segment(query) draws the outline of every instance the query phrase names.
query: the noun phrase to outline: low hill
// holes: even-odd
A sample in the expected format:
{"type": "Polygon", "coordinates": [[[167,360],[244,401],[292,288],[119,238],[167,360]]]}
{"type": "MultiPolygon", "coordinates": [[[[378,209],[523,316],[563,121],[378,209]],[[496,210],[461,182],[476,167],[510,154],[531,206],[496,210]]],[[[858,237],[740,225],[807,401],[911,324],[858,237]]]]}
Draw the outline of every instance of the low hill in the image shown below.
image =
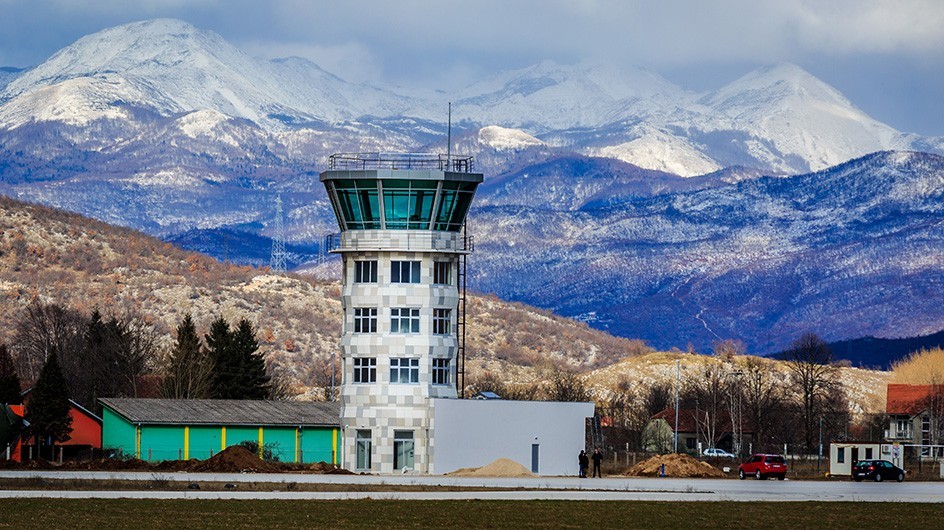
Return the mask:
{"type": "MultiPolygon", "coordinates": [[[[165,351],[170,346],[174,327],[187,312],[192,314],[201,335],[216,316],[221,315],[231,322],[246,317],[255,325],[267,360],[285,368],[296,384],[297,393],[306,393],[326,380],[320,371],[337,350],[341,324],[340,288],[336,282],[321,282],[304,277],[270,275],[267,270],[221,263],[207,256],[186,251],[135,231],[54,209],[0,197],[0,341],[12,341],[18,316],[33,302],[55,303],[87,312],[98,307],[103,313],[121,317],[137,315],[161,335],[165,351]]],[[[628,354],[636,343],[593,330],[587,325],[519,304],[506,303],[494,297],[470,296],[468,304],[469,322],[467,340],[469,380],[486,369],[516,380],[532,381],[549,367],[566,366],[581,370],[613,363],[628,354]]]]}
{"type": "MultiPolygon", "coordinates": [[[[625,358],[618,362],[590,372],[584,378],[598,401],[609,401],[619,390],[628,391],[635,400],[643,399],[642,392],[656,384],[661,384],[675,389],[677,364],[680,368],[680,378],[683,391],[688,386],[698,381],[710,365],[720,366],[724,374],[745,373],[749,362],[761,363],[765,371],[777,384],[784,388],[795,386],[786,361],[742,355],[725,357],[691,354],[680,352],[653,352],[625,358]]],[[[860,417],[864,414],[885,412],[886,386],[891,376],[891,372],[839,366],[837,370],[837,378],[847,397],[853,417],[860,417]]]]}

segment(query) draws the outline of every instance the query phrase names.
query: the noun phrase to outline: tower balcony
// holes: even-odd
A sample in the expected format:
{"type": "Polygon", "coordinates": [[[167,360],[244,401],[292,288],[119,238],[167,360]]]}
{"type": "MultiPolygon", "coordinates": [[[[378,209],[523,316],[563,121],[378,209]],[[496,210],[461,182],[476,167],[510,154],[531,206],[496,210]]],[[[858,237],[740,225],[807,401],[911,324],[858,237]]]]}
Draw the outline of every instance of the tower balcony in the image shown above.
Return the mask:
{"type": "Polygon", "coordinates": [[[474,239],[472,235],[465,234],[458,232],[451,232],[420,230],[348,230],[328,237],[328,251],[333,253],[386,251],[417,252],[440,252],[454,254],[468,254],[474,251],[474,239]]]}

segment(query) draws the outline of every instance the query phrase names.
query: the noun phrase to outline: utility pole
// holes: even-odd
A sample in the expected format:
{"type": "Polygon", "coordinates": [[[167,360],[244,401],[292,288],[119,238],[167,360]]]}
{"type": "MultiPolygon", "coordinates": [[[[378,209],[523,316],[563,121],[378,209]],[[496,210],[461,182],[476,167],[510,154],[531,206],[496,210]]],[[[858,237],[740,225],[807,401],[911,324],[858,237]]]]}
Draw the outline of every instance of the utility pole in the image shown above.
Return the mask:
{"type": "Polygon", "coordinates": [[[819,470],[821,462],[823,450],[822,438],[823,420],[822,414],[820,415],[819,422],[819,444],[818,451],[817,470],[819,470]]]}
{"type": "Polygon", "coordinates": [[[677,376],[675,394],[675,418],[674,441],[674,453],[678,453],[678,435],[679,413],[679,398],[680,376],[680,360],[677,360],[677,376]]]}

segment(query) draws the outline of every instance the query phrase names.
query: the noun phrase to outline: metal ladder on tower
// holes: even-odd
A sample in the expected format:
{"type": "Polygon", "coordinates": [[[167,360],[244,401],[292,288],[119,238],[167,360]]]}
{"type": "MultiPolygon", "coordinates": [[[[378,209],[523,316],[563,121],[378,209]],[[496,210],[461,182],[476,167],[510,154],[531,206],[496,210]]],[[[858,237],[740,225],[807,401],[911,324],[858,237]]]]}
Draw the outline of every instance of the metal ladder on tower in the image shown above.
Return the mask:
{"type": "MultiPolygon", "coordinates": [[[[465,398],[465,375],[466,309],[467,267],[467,253],[459,254],[457,269],[458,302],[457,313],[457,345],[456,360],[457,364],[456,379],[456,390],[459,398],[465,398]]],[[[470,253],[473,249],[472,237],[468,235],[467,231],[464,226],[463,248],[470,253]]]]}

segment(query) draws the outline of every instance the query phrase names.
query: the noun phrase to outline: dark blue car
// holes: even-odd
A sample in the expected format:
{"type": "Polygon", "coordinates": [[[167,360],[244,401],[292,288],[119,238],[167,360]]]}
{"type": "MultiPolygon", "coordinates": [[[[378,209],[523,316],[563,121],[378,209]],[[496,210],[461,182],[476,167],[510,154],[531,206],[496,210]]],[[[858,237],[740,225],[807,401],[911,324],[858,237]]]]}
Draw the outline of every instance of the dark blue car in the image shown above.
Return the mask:
{"type": "Polygon", "coordinates": [[[873,480],[879,482],[886,480],[895,480],[901,483],[905,477],[905,471],[886,460],[862,460],[856,462],[852,470],[852,476],[855,481],[861,481],[865,479],[873,480]]]}

